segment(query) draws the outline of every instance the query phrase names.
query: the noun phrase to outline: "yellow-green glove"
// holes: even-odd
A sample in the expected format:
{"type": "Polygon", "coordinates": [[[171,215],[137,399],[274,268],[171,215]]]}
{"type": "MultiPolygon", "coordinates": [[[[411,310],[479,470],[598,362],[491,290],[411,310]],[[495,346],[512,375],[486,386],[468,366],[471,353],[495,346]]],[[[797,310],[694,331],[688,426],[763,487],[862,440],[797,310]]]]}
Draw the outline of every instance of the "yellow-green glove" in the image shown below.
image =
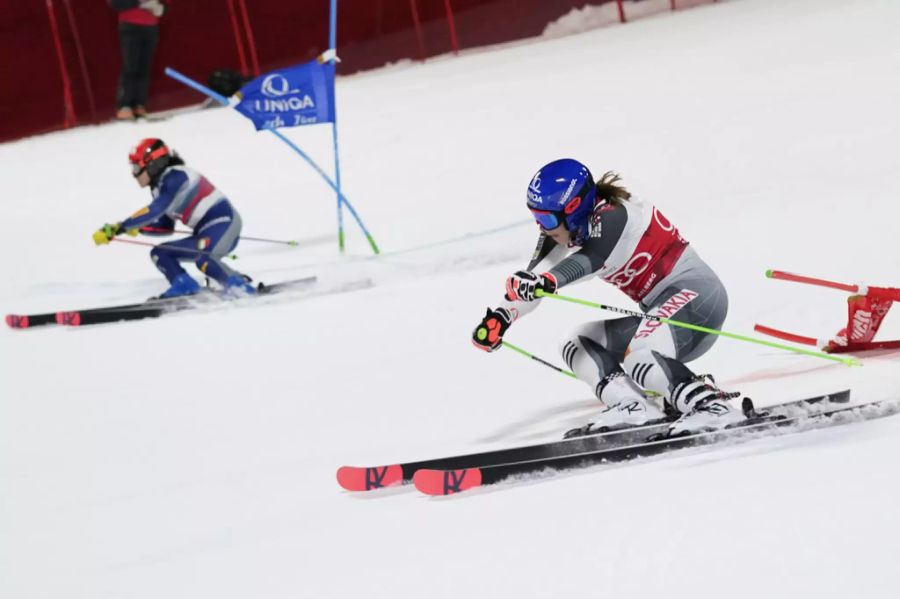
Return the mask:
{"type": "Polygon", "coordinates": [[[120,225],[117,223],[113,225],[105,224],[93,234],[93,239],[96,245],[104,245],[109,243],[120,231],[120,225]]]}

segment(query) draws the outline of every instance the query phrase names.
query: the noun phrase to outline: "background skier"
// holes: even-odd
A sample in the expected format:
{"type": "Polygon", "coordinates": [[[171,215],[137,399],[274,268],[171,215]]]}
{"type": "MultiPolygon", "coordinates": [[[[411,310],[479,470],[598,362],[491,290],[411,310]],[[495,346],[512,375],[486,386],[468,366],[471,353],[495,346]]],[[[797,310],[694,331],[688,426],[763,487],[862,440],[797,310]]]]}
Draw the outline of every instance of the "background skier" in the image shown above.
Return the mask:
{"type": "Polygon", "coordinates": [[[242,224],[240,216],[228,199],[200,173],[186,166],[183,160],[160,139],[143,139],[129,154],[133,175],[141,187],[151,187],[153,201],[124,221],[112,225],[106,224],[93,234],[96,245],[106,244],[117,235],[137,231],[148,234],[165,234],[173,231],[176,221],[180,220],[194,231],[191,236],[156,246],[151,252],[152,261],[166,277],[172,286],[159,297],[172,297],[195,294],[200,291],[200,286],[180,265],[180,261],[193,260],[201,272],[215,280],[230,294],[255,292],[247,278],[223,264],[223,257],[237,246],[242,224]]]}

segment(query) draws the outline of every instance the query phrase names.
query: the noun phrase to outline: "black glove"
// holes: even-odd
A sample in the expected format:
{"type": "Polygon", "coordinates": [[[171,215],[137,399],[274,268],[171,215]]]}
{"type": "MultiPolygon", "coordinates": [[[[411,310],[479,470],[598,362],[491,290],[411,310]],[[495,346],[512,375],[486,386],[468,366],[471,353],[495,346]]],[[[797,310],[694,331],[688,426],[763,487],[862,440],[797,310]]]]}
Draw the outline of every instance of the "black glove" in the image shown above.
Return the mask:
{"type": "Polygon", "coordinates": [[[556,292],[557,286],[557,282],[554,276],[549,273],[543,273],[539,275],[528,271],[519,271],[507,279],[506,284],[506,299],[510,301],[523,301],[530,302],[536,299],[535,292],[540,290],[547,294],[552,294],[556,292]]]}
{"type": "Polygon", "coordinates": [[[488,308],[485,316],[472,335],[473,344],[478,348],[491,353],[502,346],[502,337],[513,321],[510,314],[506,309],[501,307],[494,310],[488,308]]]}

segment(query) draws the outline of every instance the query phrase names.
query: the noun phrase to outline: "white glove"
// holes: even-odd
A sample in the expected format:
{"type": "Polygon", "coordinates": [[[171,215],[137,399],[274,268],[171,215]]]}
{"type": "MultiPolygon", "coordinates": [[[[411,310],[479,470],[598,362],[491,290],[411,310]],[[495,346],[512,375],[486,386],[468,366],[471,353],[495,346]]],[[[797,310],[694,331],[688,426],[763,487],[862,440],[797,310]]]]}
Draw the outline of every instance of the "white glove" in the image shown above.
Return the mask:
{"type": "Polygon", "coordinates": [[[139,6],[145,10],[150,12],[158,18],[163,16],[166,7],[158,0],[142,0],[139,6]]]}

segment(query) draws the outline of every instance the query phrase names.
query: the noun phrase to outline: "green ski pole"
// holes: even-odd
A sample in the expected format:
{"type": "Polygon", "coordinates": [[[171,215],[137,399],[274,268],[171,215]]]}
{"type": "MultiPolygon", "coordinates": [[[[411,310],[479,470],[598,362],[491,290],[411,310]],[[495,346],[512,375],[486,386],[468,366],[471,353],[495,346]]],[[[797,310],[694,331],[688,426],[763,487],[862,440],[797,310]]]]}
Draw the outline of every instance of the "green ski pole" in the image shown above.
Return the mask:
{"type": "Polygon", "coordinates": [[[850,366],[860,366],[861,364],[857,359],[840,357],[822,352],[814,351],[741,335],[700,326],[645,313],[592,302],[572,297],[555,294],[548,294],[540,290],[536,290],[535,297],[545,297],[618,313],[655,321],[670,325],[748,342],[791,352],[841,363],[850,366]]]}
{"type": "Polygon", "coordinates": [[[501,345],[544,365],[562,374],[573,378],[577,378],[575,374],[569,371],[559,367],[528,352],[506,341],[502,341],[501,345]]]}

